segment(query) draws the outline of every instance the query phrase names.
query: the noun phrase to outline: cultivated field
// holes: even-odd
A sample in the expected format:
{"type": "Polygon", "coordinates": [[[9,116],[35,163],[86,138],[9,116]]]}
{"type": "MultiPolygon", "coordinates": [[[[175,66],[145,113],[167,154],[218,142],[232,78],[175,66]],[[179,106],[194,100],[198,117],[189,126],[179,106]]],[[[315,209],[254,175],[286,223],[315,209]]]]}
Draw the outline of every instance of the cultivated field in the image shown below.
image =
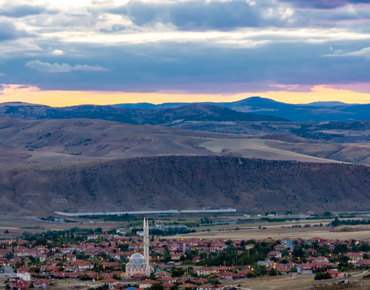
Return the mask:
{"type": "MultiPolygon", "coordinates": [[[[370,239],[370,226],[350,226],[355,231],[331,231],[331,228],[326,226],[320,227],[282,228],[282,223],[277,224],[273,223],[264,223],[263,226],[267,229],[259,229],[258,224],[248,227],[245,225],[238,225],[240,230],[235,230],[235,225],[233,225],[234,229],[230,229],[218,230],[212,229],[209,231],[203,231],[191,234],[174,236],[171,238],[185,238],[183,239],[195,238],[212,239],[221,238],[235,240],[262,239],[270,238],[275,239],[281,239],[287,237],[308,239],[314,237],[321,237],[327,239],[338,239],[342,240],[349,239],[355,239],[366,240],[370,239]]],[[[311,224],[311,225],[320,223],[320,221],[301,221],[299,224],[311,224]]],[[[284,223],[284,226],[289,226],[298,224],[298,223],[284,223]]],[[[330,222],[329,220],[323,220],[322,223],[326,224],[330,222]]]]}
{"type": "Polygon", "coordinates": [[[72,223],[52,223],[40,221],[32,219],[18,219],[10,220],[0,219],[0,238],[4,239],[9,238],[9,239],[14,238],[21,234],[25,232],[36,233],[41,233],[49,230],[56,231],[65,230],[67,231],[72,228],[77,227],[81,229],[87,228],[88,229],[95,229],[101,227],[103,231],[107,231],[113,228],[119,228],[117,227],[127,226],[127,223],[121,222],[105,222],[102,220],[94,220],[93,223],[84,223],[80,222],[72,223]],[[8,229],[9,233],[3,233],[8,229]]]}
{"type": "MultiPolygon", "coordinates": [[[[275,277],[252,279],[247,280],[238,282],[238,281],[233,282],[233,284],[229,284],[225,283],[227,285],[234,286],[241,285],[238,287],[242,290],[295,290],[332,289],[342,289],[340,288],[331,288],[332,281],[324,283],[324,281],[318,282],[314,282],[314,275],[300,275],[296,276],[288,277],[281,276],[275,277]],[[324,286],[319,286],[320,284],[327,285],[326,287],[324,286]]],[[[370,281],[365,279],[365,280],[361,279],[364,273],[358,272],[350,272],[351,275],[356,275],[356,277],[350,277],[348,280],[350,283],[348,288],[357,288],[358,286],[354,284],[354,281],[364,281],[364,285],[358,289],[364,289],[368,290],[370,286],[370,281]]]]}

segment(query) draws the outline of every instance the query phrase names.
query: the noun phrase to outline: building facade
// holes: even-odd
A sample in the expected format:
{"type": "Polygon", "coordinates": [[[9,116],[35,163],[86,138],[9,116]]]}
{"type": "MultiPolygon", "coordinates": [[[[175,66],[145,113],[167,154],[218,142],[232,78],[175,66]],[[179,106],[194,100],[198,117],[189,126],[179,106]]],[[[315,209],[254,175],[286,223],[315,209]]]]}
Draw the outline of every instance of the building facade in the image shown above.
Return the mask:
{"type": "Polygon", "coordinates": [[[133,254],[130,258],[129,263],[127,263],[126,268],[126,277],[130,277],[136,274],[141,274],[146,276],[150,276],[151,270],[149,262],[149,227],[148,223],[149,222],[144,219],[143,233],[144,247],[144,256],[138,253],[133,254]]]}

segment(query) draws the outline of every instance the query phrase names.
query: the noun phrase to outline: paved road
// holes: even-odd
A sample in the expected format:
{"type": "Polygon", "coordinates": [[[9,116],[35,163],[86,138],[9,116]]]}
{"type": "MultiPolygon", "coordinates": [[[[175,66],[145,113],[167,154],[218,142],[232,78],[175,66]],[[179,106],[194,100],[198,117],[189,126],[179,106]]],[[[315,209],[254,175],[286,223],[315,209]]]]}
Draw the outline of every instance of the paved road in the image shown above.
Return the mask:
{"type": "Polygon", "coordinates": [[[352,275],[353,277],[357,277],[365,274],[369,271],[363,271],[362,273],[356,275],[352,275]]]}

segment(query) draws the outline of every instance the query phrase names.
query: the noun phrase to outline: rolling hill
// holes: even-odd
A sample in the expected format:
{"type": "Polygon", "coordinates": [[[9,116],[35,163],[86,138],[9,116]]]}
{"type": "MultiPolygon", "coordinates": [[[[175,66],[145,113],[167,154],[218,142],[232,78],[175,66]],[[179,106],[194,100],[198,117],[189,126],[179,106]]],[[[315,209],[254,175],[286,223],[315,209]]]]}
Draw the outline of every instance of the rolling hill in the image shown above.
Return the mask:
{"type": "MultiPolygon", "coordinates": [[[[258,97],[251,97],[235,102],[226,102],[214,103],[208,102],[203,104],[222,106],[240,112],[246,112],[261,115],[267,115],[279,117],[298,122],[313,122],[332,121],[347,122],[361,120],[368,120],[369,116],[370,104],[347,104],[339,102],[317,102],[309,104],[291,104],[279,102],[270,99],[258,97]]],[[[137,104],[122,104],[112,105],[115,107],[137,109],[137,108],[154,110],[170,108],[177,108],[183,106],[190,105],[187,103],[166,103],[157,105],[145,103],[139,103],[137,104]]]]}
{"type": "MultiPolygon", "coordinates": [[[[356,166],[342,162],[370,164],[370,144],[341,144],[307,139],[287,134],[275,134],[254,136],[193,131],[164,126],[137,125],[96,119],[41,119],[33,120],[17,118],[1,117],[0,122],[0,210],[9,213],[50,213],[57,210],[76,212],[158,209],[216,207],[234,207],[250,211],[298,209],[302,211],[309,210],[360,210],[370,206],[370,169],[365,166],[356,166]]],[[[310,124],[321,130],[356,130],[363,133],[370,126],[368,122],[356,122],[352,125],[345,123],[310,124]]],[[[286,122],[275,122],[287,126],[297,126],[286,122]]]]}
{"type": "Polygon", "coordinates": [[[349,162],[370,164],[370,146],[366,144],[338,144],[326,142],[321,142],[284,134],[253,136],[192,131],[162,126],[132,125],[124,123],[92,119],[81,119],[31,120],[11,118],[0,118],[0,163],[49,163],[90,160],[169,155],[207,155],[234,156],[275,160],[292,160],[296,161],[325,163],[336,162],[349,162]]]}
{"type": "Polygon", "coordinates": [[[53,107],[21,103],[4,103],[0,105],[0,117],[7,117],[31,119],[59,119],[82,118],[106,120],[134,124],[164,125],[188,121],[283,121],[287,121],[285,118],[257,115],[249,113],[237,112],[227,108],[220,106],[201,104],[192,104],[187,106],[171,109],[156,110],[142,109],[129,109],[110,106],[103,106],[85,105],[69,107],[53,107]]]}
{"type": "Polygon", "coordinates": [[[194,209],[206,207],[234,207],[240,210],[255,212],[293,210],[305,211],[312,210],[367,210],[370,205],[370,167],[341,164],[323,164],[260,160],[234,157],[206,156],[158,156],[155,157],[131,158],[99,161],[67,162],[60,164],[49,164],[6,166],[0,167],[0,210],[5,213],[49,213],[54,211],[83,212],[155,209],[194,209]]]}

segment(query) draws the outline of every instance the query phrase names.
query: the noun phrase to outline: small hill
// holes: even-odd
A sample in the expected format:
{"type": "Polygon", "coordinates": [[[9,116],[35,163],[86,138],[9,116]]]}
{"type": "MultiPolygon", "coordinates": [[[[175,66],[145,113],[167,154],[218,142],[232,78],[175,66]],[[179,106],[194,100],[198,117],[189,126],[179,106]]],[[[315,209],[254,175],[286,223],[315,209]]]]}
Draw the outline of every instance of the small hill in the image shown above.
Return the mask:
{"type": "Polygon", "coordinates": [[[333,107],[344,106],[351,105],[342,102],[336,101],[329,101],[327,102],[321,101],[317,102],[314,102],[306,104],[304,104],[309,106],[326,107],[333,107]]]}
{"type": "Polygon", "coordinates": [[[254,212],[296,210],[302,211],[315,210],[347,211],[352,210],[367,210],[370,205],[370,167],[341,164],[323,164],[260,160],[231,157],[209,156],[158,156],[156,157],[134,158],[115,160],[76,162],[68,162],[60,164],[47,164],[0,167],[0,210],[4,213],[16,212],[31,213],[43,213],[57,211],[82,212],[155,209],[196,209],[206,207],[233,207],[254,212]]]}

